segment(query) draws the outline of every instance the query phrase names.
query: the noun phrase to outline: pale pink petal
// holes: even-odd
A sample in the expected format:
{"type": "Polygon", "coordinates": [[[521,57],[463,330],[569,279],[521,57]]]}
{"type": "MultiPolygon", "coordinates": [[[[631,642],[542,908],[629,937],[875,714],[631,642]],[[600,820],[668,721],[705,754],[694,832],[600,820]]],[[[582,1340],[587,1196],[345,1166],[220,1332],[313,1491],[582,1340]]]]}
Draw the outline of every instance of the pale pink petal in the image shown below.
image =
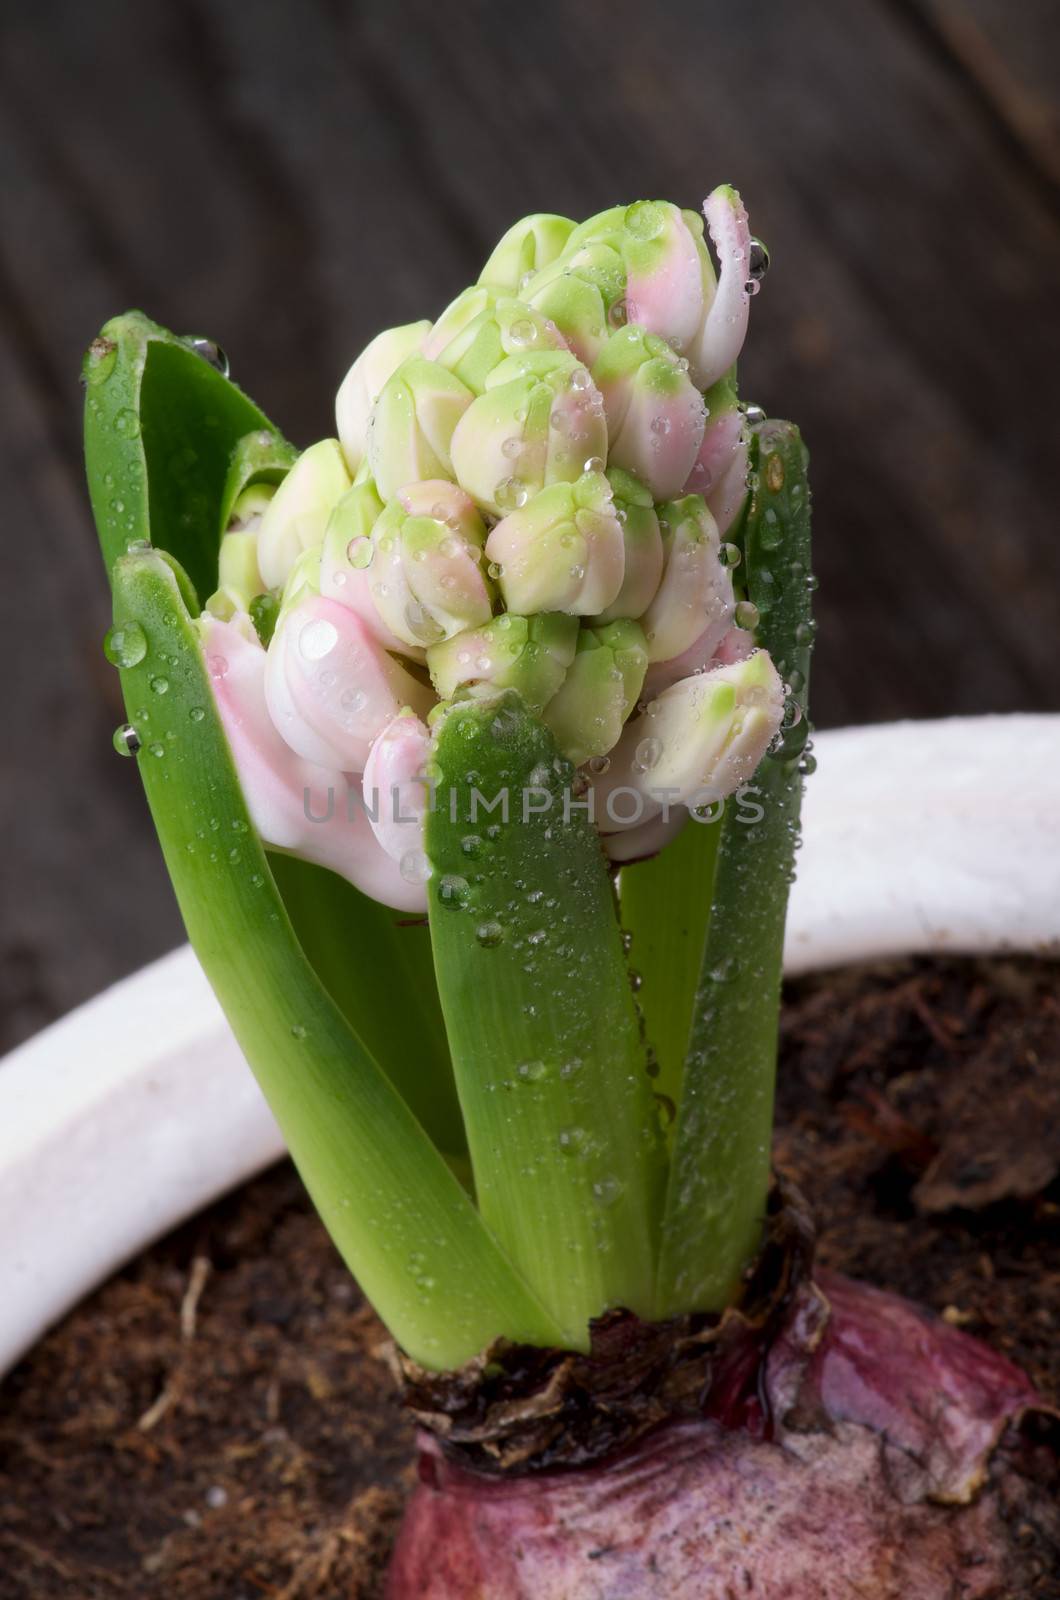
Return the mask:
{"type": "Polygon", "coordinates": [[[748,323],[751,238],[746,211],[738,194],[728,186],[720,186],[704,202],[703,210],[719,264],[718,281],[714,297],[688,353],[695,381],[701,389],[708,389],[734,365],[742,348],[748,323]]]}
{"type": "Polygon", "coordinates": [[[344,773],[311,763],[298,757],[277,731],[267,708],[264,685],[266,656],[248,623],[221,622],[204,614],[201,626],[213,693],[252,822],[266,845],[333,870],[373,898],[404,912],[420,912],[427,908],[423,884],[407,882],[393,862],[379,847],[363,810],[344,773]]]}
{"type": "Polygon", "coordinates": [[[423,849],[423,823],[429,807],[430,795],[425,773],[431,754],[431,737],[425,724],[414,715],[398,715],[373,742],[363,777],[364,804],[376,839],[388,856],[399,863],[423,849]]]}
{"type": "Polygon", "coordinates": [[[664,239],[650,241],[653,247],[658,246],[658,256],[647,271],[630,266],[627,277],[626,312],[628,320],[667,340],[675,350],[686,351],[702,321],[704,310],[703,270],[696,242],[676,205],[657,204],[655,209],[665,216],[664,239]]]}
{"type": "Polygon", "coordinates": [[[373,741],[395,715],[406,706],[425,716],[435,697],[395,659],[382,650],[359,617],[345,606],[320,596],[307,595],[282,617],[268,651],[265,690],[270,713],[287,743],[303,758],[351,772],[363,771],[373,741]]]}

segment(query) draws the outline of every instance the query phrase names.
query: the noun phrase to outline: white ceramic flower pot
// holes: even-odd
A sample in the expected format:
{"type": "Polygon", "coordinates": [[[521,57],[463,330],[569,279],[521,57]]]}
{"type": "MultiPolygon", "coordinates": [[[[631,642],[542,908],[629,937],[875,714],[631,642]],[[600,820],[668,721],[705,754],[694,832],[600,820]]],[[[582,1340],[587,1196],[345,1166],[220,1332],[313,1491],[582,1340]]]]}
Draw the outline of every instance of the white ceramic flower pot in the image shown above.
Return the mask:
{"type": "MultiPolygon", "coordinates": [[[[0,1062],[0,1374],[76,1301],[157,1236],[281,1156],[284,1143],[188,946],[161,959],[51,1026],[0,1062]]],[[[806,792],[803,847],[789,918],[785,968],[791,973],[916,952],[1060,951],[1060,716],[1015,715],[851,728],[817,736],[818,769],[806,792]]]]}

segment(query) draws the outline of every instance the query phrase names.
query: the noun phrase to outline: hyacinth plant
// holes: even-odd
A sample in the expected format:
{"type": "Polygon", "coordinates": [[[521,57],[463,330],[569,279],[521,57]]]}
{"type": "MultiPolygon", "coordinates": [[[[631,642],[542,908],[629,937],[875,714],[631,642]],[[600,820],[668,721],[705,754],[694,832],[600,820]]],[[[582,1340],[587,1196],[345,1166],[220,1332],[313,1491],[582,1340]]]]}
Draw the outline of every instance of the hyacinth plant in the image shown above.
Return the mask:
{"type": "MultiPolygon", "coordinates": [[[[392,1595],[723,1594],[735,1557],[722,1540],[655,1586],[650,1515],[635,1505],[640,1556],[624,1534],[623,1589],[602,1588],[586,1550],[616,1533],[561,1508],[568,1532],[514,1571],[509,1541],[553,1522],[549,1468],[618,1460],[641,1483],[643,1440],[670,1426],[724,1426],[762,1447],[767,1355],[787,1338],[786,1374],[816,1346],[798,1207],[771,1192],[769,1155],[784,915],[809,752],[806,697],[813,632],[806,455],[796,429],[738,400],[735,365],[767,257],[734,190],[719,187],[698,214],[658,201],[617,207],[581,223],[541,214],[517,223],[442,316],[380,333],[356,360],[337,391],[336,436],[296,452],[233,383],[209,340],[176,337],[134,312],[108,323],[85,358],[89,487],[115,599],[106,652],[119,669],[129,718],[114,740],[138,765],[188,932],[332,1238],[395,1339],[408,1399],[424,1422],[423,1477],[391,1574],[392,1595]],[[799,1304],[802,1346],[785,1320],[799,1304]]],[[[843,1517],[850,1474],[828,1458],[820,1490],[843,1517]]],[[[761,1529],[758,1582],[791,1532],[761,1529]]],[[[999,1417],[1030,1403],[1011,1376],[999,1417]]],[[[716,1488],[686,1471],[698,1502],[716,1488]]]]}

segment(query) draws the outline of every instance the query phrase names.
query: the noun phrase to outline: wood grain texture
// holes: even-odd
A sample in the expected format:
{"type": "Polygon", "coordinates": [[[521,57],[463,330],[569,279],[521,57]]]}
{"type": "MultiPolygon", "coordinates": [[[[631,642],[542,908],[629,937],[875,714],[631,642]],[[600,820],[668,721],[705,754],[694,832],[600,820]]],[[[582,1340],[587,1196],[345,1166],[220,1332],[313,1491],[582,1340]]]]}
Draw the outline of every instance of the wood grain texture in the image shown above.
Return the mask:
{"type": "Polygon", "coordinates": [[[1055,498],[1059,245],[1053,7],[949,0],[810,0],[796,8],[761,0],[673,0],[650,11],[631,0],[354,4],[333,0],[163,0],[135,7],[126,0],[42,0],[7,21],[0,82],[0,173],[6,225],[0,252],[0,374],[6,406],[0,461],[8,565],[0,591],[9,693],[3,761],[0,972],[3,1042],[9,1043],[175,941],[180,931],[131,765],[112,755],[108,736],[121,711],[98,647],[108,609],[80,475],[80,350],[108,315],[135,304],[177,329],[209,332],[229,350],[238,379],[298,441],[330,432],[333,389],[360,346],[378,327],[437,312],[474,272],[497,233],[520,212],[544,207],[582,216],[617,200],[661,193],[692,205],[718,180],[737,182],[775,262],[753,310],[744,392],[801,423],[813,454],[821,627],[813,696],[819,723],[1057,706],[1060,558],[1055,498]]]}

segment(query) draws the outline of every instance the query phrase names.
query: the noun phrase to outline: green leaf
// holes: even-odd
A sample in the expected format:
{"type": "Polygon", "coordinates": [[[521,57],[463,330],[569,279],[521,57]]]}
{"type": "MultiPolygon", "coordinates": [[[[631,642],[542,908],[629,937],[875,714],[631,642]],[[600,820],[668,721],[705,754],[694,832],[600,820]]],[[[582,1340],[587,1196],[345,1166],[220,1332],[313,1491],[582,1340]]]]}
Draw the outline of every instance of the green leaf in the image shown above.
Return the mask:
{"type": "Polygon", "coordinates": [[[656,1229],[663,1171],[662,1147],[610,882],[599,839],[582,809],[563,808],[574,769],[558,756],[552,736],[513,692],[490,704],[461,704],[450,713],[437,736],[438,804],[426,821],[426,849],[430,860],[429,911],[437,975],[482,1214],[505,1250],[566,1330],[567,1343],[586,1348],[588,1319],[615,1305],[652,1316],[656,1229]]]}
{"type": "Polygon", "coordinates": [[[258,429],[240,439],[232,452],[220,503],[218,522],[218,538],[227,528],[235,502],[246,489],[258,483],[278,485],[296,461],[299,453],[295,447],[268,429],[258,429]]]}
{"type": "Polygon", "coordinates": [[[452,1368],[468,1360],[498,1335],[547,1345],[561,1342],[562,1330],[521,1280],[400,1094],[348,1023],[311,967],[297,940],[248,814],[212,697],[199,644],[169,564],[151,551],[129,553],[117,562],[113,574],[116,627],[141,627],[148,647],[141,660],[122,670],[122,686],[131,720],[144,740],[137,761],[190,940],[283,1130],[291,1152],[325,1224],[370,1300],[405,1350],[427,1367],[452,1368]]]}
{"type": "Polygon", "coordinates": [[[255,447],[276,466],[287,447],[260,410],[230,381],[187,343],[135,311],[110,320],[89,348],[84,361],[86,466],[92,505],[108,571],[132,541],[149,540],[175,557],[187,572],[201,601],[216,587],[218,546],[234,453],[248,434],[269,435],[255,447]]]}
{"type": "Polygon", "coordinates": [[[729,802],[721,823],[711,909],[675,1133],[665,1211],[659,1279],[660,1315],[725,1306],[760,1240],[768,1189],[784,926],[797,837],[802,786],[800,759],[808,728],[805,712],[813,629],[810,601],[810,528],[806,452],[794,425],[771,420],[753,429],[751,454],[752,492],[741,534],[748,596],[761,613],[756,635],[792,688],[802,714],[775,754],[765,757],[742,803],[729,802]]]}
{"type": "Polygon", "coordinates": [[[655,1090],[675,1110],[679,1099],[710,914],[721,822],[701,822],[693,818],[665,848],[652,858],[622,868],[619,881],[621,922],[630,940],[630,959],[641,980],[638,1001],[656,1074],[655,1090]]]}
{"type": "Polygon", "coordinates": [[[269,853],[270,866],[296,934],[315,971],[371,1054],[384,1065],[392,1081],[440,1150],[466,1173],[467,1145],[437,990],[429,930],[425,920],[409,919],[369,898],[332,871],[290,856],[269,853]]]}
{"type": "MultiPolygon", "coordinates": [[[[279,483],[298,455],[233,383],[182,340],[136,311],[110,321],[86,353],[85,457],[92,500],[108,571],[133,540],[151,542],[176,573],[185,605],[193,616],[216,585],[218,544],[238,495],[255,482],[279,483]]],[[[467,1156],[436,993],[427,932],[397,928],[394,915],[322,869],[284,857],[274,872],[309,959],[371,1050],[385,1065],[440,1148],[460,1163],[467,1156]],[[400,1008],[391,1003],[397,974],[408,992],[400,1008]],[[393,1051],[384,1053],[386,1038],[393,1038],[393,1051]]]]}

